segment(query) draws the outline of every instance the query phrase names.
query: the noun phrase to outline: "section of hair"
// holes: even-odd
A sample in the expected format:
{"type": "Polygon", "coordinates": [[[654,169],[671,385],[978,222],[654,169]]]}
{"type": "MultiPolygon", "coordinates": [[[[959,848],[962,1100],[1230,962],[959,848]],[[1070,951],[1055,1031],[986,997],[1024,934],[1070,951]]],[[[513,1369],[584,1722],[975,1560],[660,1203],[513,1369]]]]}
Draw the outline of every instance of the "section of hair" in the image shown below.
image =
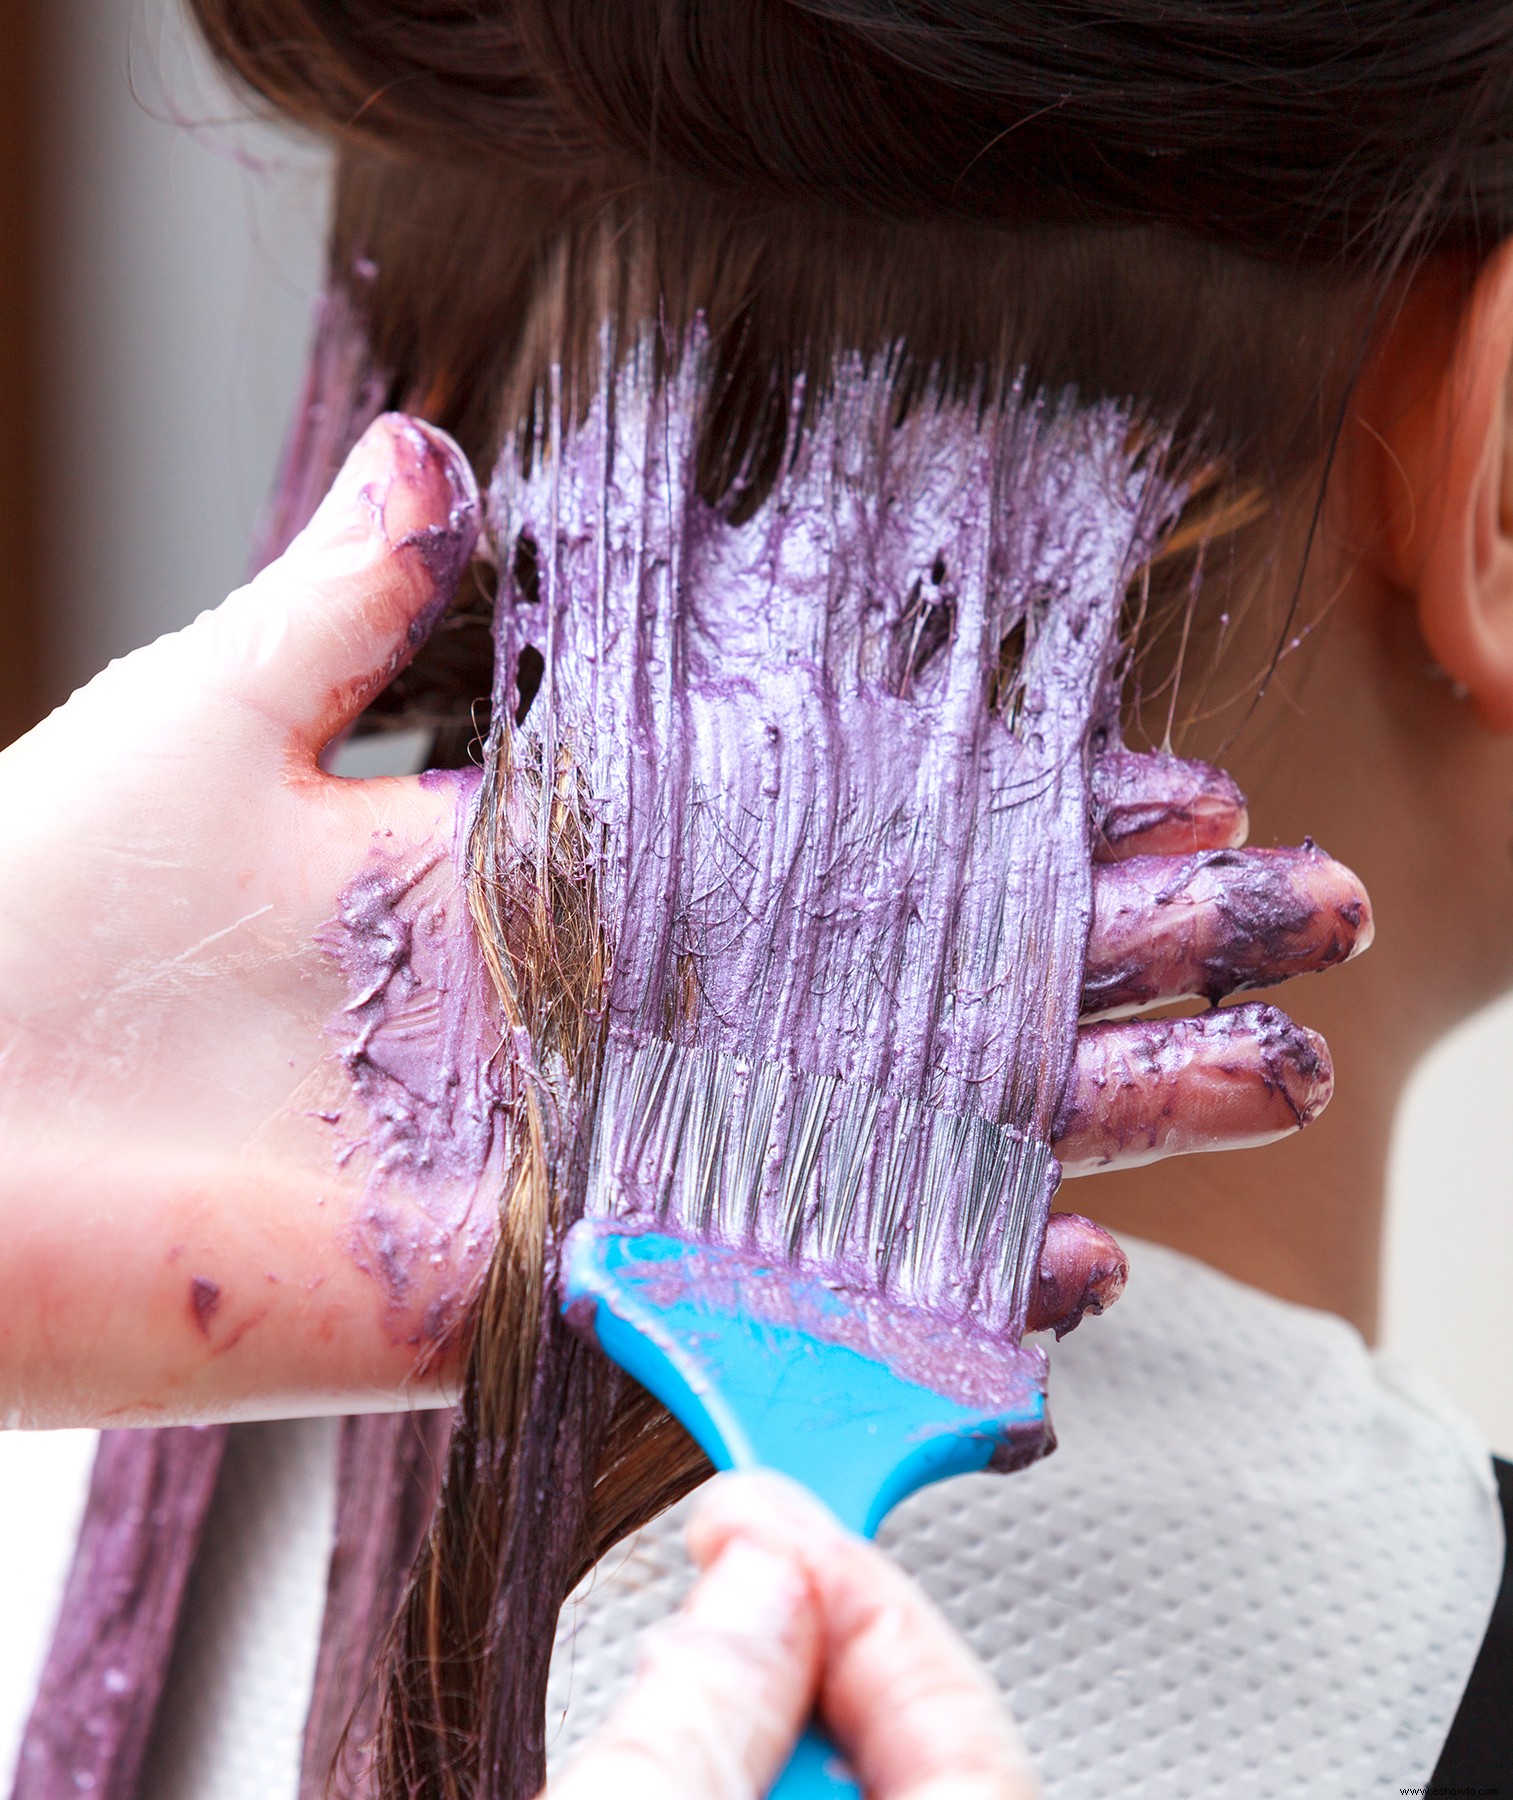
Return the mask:
{"type": "Polygon", "coordinates": [[[336,1524],[314,1684],[305,1731],[299,1800],[363,1800],[371,1791],[371,1752],[382,1689],[374,1674],[394,1624],[406,1579],[434,1512],[452,1423],[448,1411],[354,1416],[343,1421],[338,1463],[336,1524]]]}
{"type": "MultiPolygon", "coordinates": [[[[653,0],[607,8],[577,0],[490,0],[464,7],[410,0],[190,0],[213,47],[258,102],[336,138],[341,147],[332,280],[354,292],[395,397],[454,431],[484,474],[542,368],[539,301],[551,285],[590,330],[628,297],[617,276],[638,257],[599,254],[634,223],[676,328],[702,310],[731,377],[726,400],[709,419],[708,476],[743,465],[751,440],[779,436],[767,399],[838,350],[904,345],[925,364],[1027,371],[1030,385],[1143,404],[1210,473],[1141,613],[1143,698],[1157,743],[1189,709],[1241,716],[1295,631],[1291,613],[1302,571],[1270,556],[1297,481],[1314,482],[1338,437],[1372,317],[1391,302],[1391,276],[1437,248],[1478,254],[1513,224],[1513,166],[1503,126],[1513,100],[1513,25],[1504,0],[1477,0],[1451,11],[1414,0],[1287,0],[1259,11],[1147,0],[1013,0],[653,0]],[[1206,547],[1244,527],[1247,544],[1205,564],[1211,603],[1195,616],[1193,594],[1206,547]],[[1262,651],[1238,625],[1264,607],[1286,615],[1262,651]]],[[[488,675],[478,605],[461,608],[379,711],[440,724],[439,760],[457,764],[472,755],[488,675]]]]}
{"type": "Polygon", "coordinates": [[[1513,200],[1504,126],[1513,104],[1508,12],[1501,0],[1470,0],[1451,9],[1414,0],[1283,0],[1263,8],[1216,7],[1205,0],[1015,0],[654,0],[605,7],[599,0],[489,0],[469,6],[390,0],[194,0],[209,40],[250,86],[293,117],[383,146],[476,167],[492,159],[545,174],[586,173],[599,189],[623,185],[653,167],[765,204],[824,204],[905,221],[1169,224],[1262,256],[1378,259],[1404,238],[1482,244],[1498,236],[1513,200]]]}
{"type": "Polygon", "coordinates": [[[101,1436],[75,1554],[54,1635],[20,1751],[12,1800],[64,1800],[85,1792],[104,1800],[134,1800],[176,1637],[180,1608],[222,1464],[228,1427],[106,1431],[101,1436]]]}

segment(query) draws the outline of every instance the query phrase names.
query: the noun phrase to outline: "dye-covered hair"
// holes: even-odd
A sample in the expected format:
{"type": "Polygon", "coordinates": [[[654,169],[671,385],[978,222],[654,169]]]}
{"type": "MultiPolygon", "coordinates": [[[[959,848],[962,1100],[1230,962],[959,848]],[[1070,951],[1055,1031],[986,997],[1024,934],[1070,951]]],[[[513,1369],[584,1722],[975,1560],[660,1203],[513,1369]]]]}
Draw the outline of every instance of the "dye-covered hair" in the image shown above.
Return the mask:
{"type": "MultiPolygon", "coordinates": [[[[680,330],[701,311],[721,378],[702,446],[707,494],[761,442],[776,453],[790,381],[833,353],[904,346],[923,368],[1024,370],[1031,386],[1141,403],[1210,470],[1151,597],[1147,638],[1187,602],[1193,546],[1248,525],[1215,616],[1291,600],[1301,571],[1260,567],[1290,482],[1307,501],[1392,274],[1439,250],[1472,263],[1506,231],[1512,206],[1513,10],[1502,0],[1446,8],[1419,0],[1283,0],[1260,9],[1197,0],[632,0],[487,0],[465,6],[412,0],[187,0],[212,47],[257,102],[338,142],[331,278],[358,303],[391,403],[413,406],[454,432],[483,477],[542,377],[565,314],[573,359],[586,354],[606,308],[620,320],[649,307],[680,330]]],[[[487,691],[489,597],[475,592],[374,714],[423,714],[443,727],[439,755],[461,762],[475,735],[472,703],[487,691]]],[[[1265,679],[1266,661],[1223,674],[1225,688],[1265,679]]],[[[1194,641],[1186,670],[1208,667],[1210,645],[1194,641]]]]}
{"type": "MultiPolygon", "coordinates": [[[[1118,403],[1181,464],[1194,498],[1150,580],[1185,604],[1200,547],[1232,531],[1263,533],[1294,482],[1318,479],[1374,317],[1398,273],[1435,252],[1474,261],[1507,231],[1513,206],[1513,4],[1297,0],[1241,9],[1198,0],[236,0],[188,0],[210,44],[251,95],[338,144],[329,294],[311,379],[264,549],[273,553],[298,527],[364,422],[385,404],[416,410],[455,432],[486,478],[558,367],[569,386],[590,367],[606,318],[627,342],[653,327],[675,343],[699,320],[709,348],[695,458],[697,491],[709,505],[756,507],[779,471],[795,390],[822,396],[838,357],[889,358],[901,407],[924,390],[959,400],[1012,382],[1118,403]]],[[[385,1421],[347,1430],[338,1543],[301,1791],[401,1800],[525,1800],[543,1781],[542,1689],[559,1601],[606,1548],[700,1479],[704,1460],[661,1410],[559,1328],[543,1260],[553,1197],[528,1179],[501,1200],[501,1243],[472,1315],[468,1372],[434,1520],[395,1619],[441,1448],[385,1421]]],[[[429,647],[374,711],[438,724],[437,760],[464,762],[490,688],[492,573],[478,566],[429,647]]],[[[129,1796],[133,1773],[107,1746],[97,1791],[129,1796]]]]}

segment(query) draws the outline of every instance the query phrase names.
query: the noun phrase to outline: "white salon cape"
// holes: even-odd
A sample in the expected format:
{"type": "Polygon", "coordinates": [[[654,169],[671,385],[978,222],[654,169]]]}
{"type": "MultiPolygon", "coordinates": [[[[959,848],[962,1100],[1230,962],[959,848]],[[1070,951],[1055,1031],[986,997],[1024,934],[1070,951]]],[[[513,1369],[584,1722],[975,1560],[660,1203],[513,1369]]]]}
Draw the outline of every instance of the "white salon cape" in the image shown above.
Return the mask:
{"type": "MultiPolygon", "coordinates": [[[[892,1515],[881,1540],[922,1581],[991,1668],[1030,1745],[1049,1800],[1373,1799],[1428,1781],[1480,1644],[1504,1564],[1503,1527],[1486,1451],[1456,1411],[1413,1369],[1368,1349],[1341,1320],[1276,1301],[1167,1250],[1132,1244],[1130,1285],[1119,1305],[1052,1348],[1051,1400],[1062,1447],[1047,1461],[1013,1477],[966,1477],[920,1494],[892,1515]]],[[[193,1585],[144,1791],[154,1800],[292,1800],[323,1597],[333,1504],[335,1425],[322,1420],[236,1430],[193,1585]]],[[[554,1763],[595,1726],[630,1675],[639,1634],[675,1607],[690,1579],[673,1514],[609,1556],[564,1611],[552,1670],[548,1727],[554,1763]]],[[[0,1700],[0,1781],[7,1781],[29,1696],[19,1685],[40,1663],[79,1505],[43,1522],[43,1559],[53,1554],[51,1598],[37,1580],[35,1537],[22,1617],[0,1700]]],[[[28,1441],[10,1437],[0,1457],[0,1482],[16,1481],[28,1441]]],[[[28,1554],[12,1533],[6,1557],[28,1554]]]]}

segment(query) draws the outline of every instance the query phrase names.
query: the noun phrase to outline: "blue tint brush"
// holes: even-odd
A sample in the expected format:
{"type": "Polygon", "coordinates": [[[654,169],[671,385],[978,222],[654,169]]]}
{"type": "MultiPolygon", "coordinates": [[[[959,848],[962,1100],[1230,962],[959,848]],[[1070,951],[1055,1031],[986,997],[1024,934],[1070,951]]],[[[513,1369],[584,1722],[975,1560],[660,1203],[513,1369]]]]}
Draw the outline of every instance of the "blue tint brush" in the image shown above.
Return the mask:
{"type": "MultiPolygon", "coordinates": [[[[902,1303],[848,1253],[842,1224],[867,1173],[892,1190],[871,1195],[873,1213],[902,1215],[907,1195],[933,1267],[993,1248],[1018,1294],[1039,1268],[1053,1164],[1044,1146],[982,1121],[937,1116],[914,1102],[657,1041],[634,1049],[612,1042],[605,1055],[588,1189],[597,1216],[581,1219],[566,1236],[559,1283],[567,1320],[670,1408],[719,1469],[774,1469],[804,1484],[851,1529],[872,1537],[891,1508],[923,1486],[957,1473],[1020,1467],[1050,1449],[1043,1351],[1019,1345],[1017,1330],[987,1331],[953,1307],[930,1310],[902,1303]],[[823,1221],[805,1260],[733,1245],[731,1239],[801,1241],[805,1215],[823,1221]]],[[[784,1800],[856,1795],[857,1789],[817,1728],[811,1727],[774,1792],[784,1800]]],[[[962,1291],[977,1285],[963,1268],[962,1291]]]]}
{"type": "MultiPolygon", "coordinates": [[[[893,1506],[930,1482],[990,1467],[1012,1469],[1043,1454],[1052,1442],[1045,1410],[1043,1353],[1008,1349],[992,1339],[870,1306],[794,1269],[656,1229],[620,1228],[607,1220],[583,1220],[567,1236],[560,1288],[569,1321],[670,1409],[719,1469],[772,1469],[794,1478],[828,1505],[844,1525],[871,1538],[893,1506]],[[965,1376],[965,1395],[930,1385],[965,1376]]],[[[773,1791],[775,1800],[841,1800],[860,1791],[817,1725],[810,1726],[773,1791]]]]}

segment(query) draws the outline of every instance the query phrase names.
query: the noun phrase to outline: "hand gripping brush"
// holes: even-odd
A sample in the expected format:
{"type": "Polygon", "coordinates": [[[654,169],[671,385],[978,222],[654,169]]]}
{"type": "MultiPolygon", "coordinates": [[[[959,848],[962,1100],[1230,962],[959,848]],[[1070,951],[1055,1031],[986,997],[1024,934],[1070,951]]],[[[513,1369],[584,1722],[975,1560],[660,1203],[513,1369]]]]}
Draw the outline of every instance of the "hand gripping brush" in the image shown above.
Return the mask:
{"type": "MultiPolygon", "coordinates": [[[[637,1209],[626,1219],[584,1218],[567,1234],[559,1283],[569,1322],[673,1411],[719,1469],[776,1469],[810,1488],[850,1528],[871,1537],[894,1505],[930,1482],[985,1468],[1012,1469],[1045,1453],[1052,1443],[1045,1405],[1045,1357],[999,1335],[894,1302],[808,1264],[726,1246],[704,1202],[709,1156],[730,1157],[729,1171],[760,1168],[774,1117],[793,1113],[782,1072],[721,1066],[706,1055],[661,1042],[610,1060],[613,1097],[601,1101],[599,1142],[646,1145],[670,1114],[674,1142],[656,1144],[686,1181],[648,1223],[637,1209]],[[710,1121],[719,1125],[705,1142],[691,1142],[710,1121]]],[[[924,1158],[965,1155],[964,1182],[990,1185],[1012,1168],[1022,1208],[1039,1198],[1044,1178],[1014,1144],[947,1127],[943,1143],[918,1147],[924,1158]]],[[[834,1094],[811,1096],[785,1161],[800,1192],[828,1098],[841,1114],[836,1135],[849,1134],[836,1161],[866,1153],[856,1134],[876,1128],[877,1106],[834,1094]]],[[[811,1725],[773,1792],[786,1800],[860,1793],[819,1729],[811,1725]]],[[[598,1168],[590,1192],[615,1192],[611,1170],[598,1168]]],[[[933,1121],[918,1115],[912,1125],[928,1141],[933,1121]]]]}
{"type": "MultiPolygon", "coordinates": [[[[1116,630],[1122,595],[1174,503],[1118,411],[1002,393],[958,402],[919,382],[906,406],[899,362],[839,365],[823,396],[795,392],[781,468],[709,505],[696,492],[696,439],[707,396],[706,349],[697,330],[682,345],[603,346],[598,392],[566,406],[556,388],[490,492],[502,576],[497,621],[500,689],[520,707],[504,756],[515,860],[535,895],[560,895],[603,995],[592,1058],[569,1032],[529,1031],[536,1074],[583,1215],[561,1244],[560,1295],[569,1320],[672,1409],[720,1467],[772,1467],[799,1479],[862,1533],[922,1484],[965,1470],[1019,1466],[1048,1448],[1043,1352],[1020,1344],[1058,1172],[1048,1147],[1073,1048],[1090,909],[1088,757],[1117,733],[1116,630]]],[[[786,1800],[857,1791],[813,1732],[775,1790],[786,1800]]]]}

